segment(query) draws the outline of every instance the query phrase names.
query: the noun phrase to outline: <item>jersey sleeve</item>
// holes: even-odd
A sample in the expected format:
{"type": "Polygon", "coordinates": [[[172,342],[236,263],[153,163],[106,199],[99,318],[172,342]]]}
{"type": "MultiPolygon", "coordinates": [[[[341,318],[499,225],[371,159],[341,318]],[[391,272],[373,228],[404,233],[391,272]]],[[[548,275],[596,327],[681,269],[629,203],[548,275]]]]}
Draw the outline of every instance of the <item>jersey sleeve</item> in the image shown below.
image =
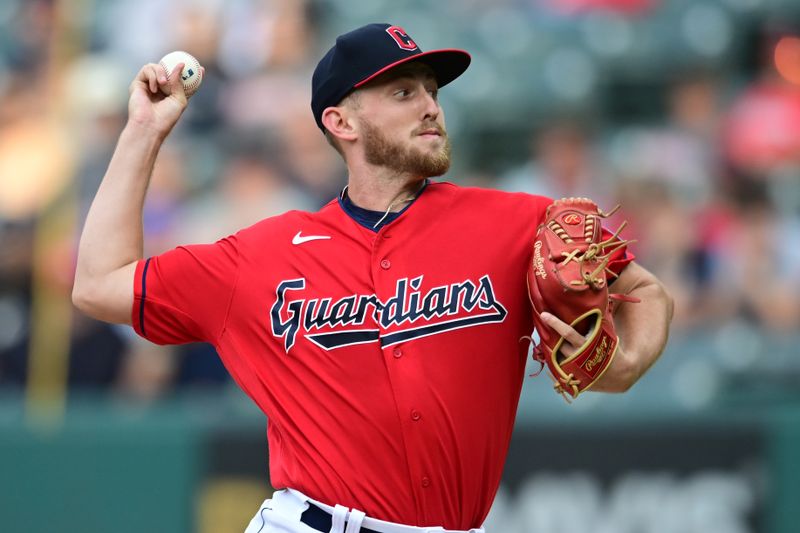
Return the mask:
{"type": "Polygon", "coordinates": [[[238,278],[239,265],[236,237],[232,236],[212,244],[181,246],[163,254],[138,261],[134,278],[134,299],[132,311],[132,325],[139,335],[157,344],[178,344],[201,341],[215,344],[222,332],[238,278]]]}

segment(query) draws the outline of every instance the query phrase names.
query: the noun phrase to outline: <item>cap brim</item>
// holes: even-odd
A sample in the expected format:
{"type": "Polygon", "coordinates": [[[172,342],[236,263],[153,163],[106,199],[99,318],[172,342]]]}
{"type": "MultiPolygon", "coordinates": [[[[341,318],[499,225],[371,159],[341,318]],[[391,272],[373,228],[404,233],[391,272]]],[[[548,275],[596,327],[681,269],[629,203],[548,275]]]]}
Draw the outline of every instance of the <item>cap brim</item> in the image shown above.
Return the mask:
{"type": "Polygon", "coordinates": [[[413,55],[390,64],[355,84],[353,88],[358,88],[364,85],[385,73],[400,65],[415,62],[421,62],[431,67],[436,77],[439,87],[446,85],[461,75],[468,67],[471,61],[471,57],[469,53],[463,50],[457,49],[442,49],[440,50],[434,50],[413,55]]]}

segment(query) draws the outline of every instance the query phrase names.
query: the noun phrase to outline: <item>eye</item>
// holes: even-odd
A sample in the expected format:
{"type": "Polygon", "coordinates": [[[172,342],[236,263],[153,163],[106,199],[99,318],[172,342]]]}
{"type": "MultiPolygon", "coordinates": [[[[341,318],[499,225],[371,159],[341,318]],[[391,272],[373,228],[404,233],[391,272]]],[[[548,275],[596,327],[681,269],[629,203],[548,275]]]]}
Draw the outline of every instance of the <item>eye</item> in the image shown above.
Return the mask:
{"type": "Polygon", "coordinates": [[[430,87],[432,88],[428,88],[427,92],[429,93],[434,100],[437,100],[438,96],[438,88],[434,87],[430,87]]]}
{"type": "Polygon", "coordinates": [[[404,88],[400,88],[400,89],[395,90],[394,95],[399,98],[404,98],[408,97],[411,93],[412,92],[408,89],[404,88]]]}

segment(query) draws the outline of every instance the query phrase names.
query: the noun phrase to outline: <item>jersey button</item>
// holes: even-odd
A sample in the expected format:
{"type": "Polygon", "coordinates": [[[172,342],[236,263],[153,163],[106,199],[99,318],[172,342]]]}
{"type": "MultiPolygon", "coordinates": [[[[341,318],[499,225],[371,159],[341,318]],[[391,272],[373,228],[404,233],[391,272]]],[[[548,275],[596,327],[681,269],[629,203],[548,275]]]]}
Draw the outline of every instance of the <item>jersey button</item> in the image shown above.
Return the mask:
{"type": "Polygon", "coordinates": [[[391,266],[391,262],[387,259],[383,259],[380,263],[381,268],[385,269],[383,270],[388,270],[391,266]]]}
{"type": "Polygon", "coordinates": [[[422,476],[421,483],[422,487],[426,488],[430,486],[431,482],[430,478],[426,476],[424,476],[423,478],[422,476]]]}
{"type": "Polygon", "coordinates": [[[401,349],[399,348],[394,348],[393,352],[393,356],[396,358],[398,358],[402,357],[403,353],[401,349]]]}
{"type": "Polygon", "coordinates": [[[421,416],[420,412],[415,409],[412,409],[411,414],[411,416],[412,420],[417,421],[421,420],[421,416]]]}

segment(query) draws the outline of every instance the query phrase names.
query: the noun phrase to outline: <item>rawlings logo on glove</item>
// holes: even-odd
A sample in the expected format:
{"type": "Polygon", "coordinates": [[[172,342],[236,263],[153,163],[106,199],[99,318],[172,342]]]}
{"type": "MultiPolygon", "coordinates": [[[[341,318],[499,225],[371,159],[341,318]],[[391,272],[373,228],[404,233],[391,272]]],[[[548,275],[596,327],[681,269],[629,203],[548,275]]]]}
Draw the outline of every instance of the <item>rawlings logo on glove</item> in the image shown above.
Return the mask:
{"type": "Polygon", "coordinates": [[[603,374],[612,362],[619,343],[611,315],[610,299],[635,300],[619,295],[609,295],[607,276],[617,276],[607,268],[613,254],[630,242],[623,240],[618,236],[625,224],[609,237],[604,237],[600,221],[615,212],[604,213],[593,201],[586,198],[565,198],[554,202],[547,210],[544,223],[539,226],[528,271],[529,296],[534,310],[534,325],[541,340],[534,350],[534,358],[548,368],[555,382],[554,389],[568,399],[591,387],[603,374]],[[565,339],[545,323],[541,316],[542,312],[548,312],[562,320],[584,336],[585,342],[567,357],[560,351],[565,339]]]}

